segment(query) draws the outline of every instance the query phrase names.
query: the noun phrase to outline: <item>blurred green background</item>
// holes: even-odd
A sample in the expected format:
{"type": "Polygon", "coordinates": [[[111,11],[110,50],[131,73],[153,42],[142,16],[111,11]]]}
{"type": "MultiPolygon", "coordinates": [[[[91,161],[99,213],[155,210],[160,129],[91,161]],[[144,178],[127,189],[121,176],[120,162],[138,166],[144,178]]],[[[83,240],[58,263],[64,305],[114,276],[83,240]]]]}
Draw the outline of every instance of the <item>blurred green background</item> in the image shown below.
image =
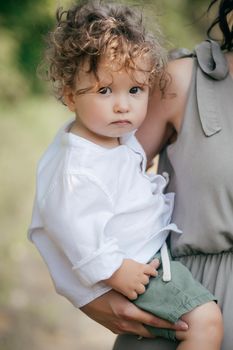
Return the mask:
{"type": "MultiPolygon", "coordinates": [[[[1,224],[0,247],[0,350],[19,350],[24,349],[43,350],[60,350],[66,348],[70,350],[100,350],[110,349],[114,338],[113,334],[96,324],[70,305],[65,299],[56,295],[46,269],[33,245],[27,241],[26,233],[30,220],[34,192],[35,170],[37,161],[60,125],[70,116],[65,107],[55,100],[46,82],[42,82],[37,76],[36,69],[41,59],[44,45],[44,36],[53,27],[55,10],[59,6],[67,6],[70,2],[66,0],[9,0],[0,2],[0,134],[0,159],[1,165],[0,180],[0,220],[1,224]]],[[[155,19],[159,21],[167,39],[167,44],[170,48],[179,46],[191,49],[203,38],[210,19],[204,14],[209,2],[205,0],[153,0],[137,2],[144,10],[152,29],[155,19]]],[[[136,1],[127,1],[135,5],[136,1]]]]}

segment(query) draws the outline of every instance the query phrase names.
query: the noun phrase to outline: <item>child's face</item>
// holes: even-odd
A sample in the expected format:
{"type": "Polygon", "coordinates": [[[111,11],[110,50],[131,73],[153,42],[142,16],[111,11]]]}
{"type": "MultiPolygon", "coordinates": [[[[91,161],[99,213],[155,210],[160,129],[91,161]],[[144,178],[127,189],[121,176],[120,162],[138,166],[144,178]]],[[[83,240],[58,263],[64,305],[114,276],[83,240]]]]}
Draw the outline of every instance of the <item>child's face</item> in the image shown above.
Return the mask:
{"type": "Polygon", "coordinates": [[[67,102],[68,106],[76,115],[76,129],[81,131],[83,136],[87,135],[91,133],[100,138],[104,137],[117,138],[125,134],[138,128],[144,120],[147,110],[149,91],[148,82],[149,74],[140,71],[134,72],[133,76],[129,75],[126,70],[110,70],[103,60],[98,70],[99,83],[98,84],[93,74],[89,73],[84,69],[80,72],[76,82],[76,91],[92,88],[83,94],[77,94],[73,93],[72,96],[68,96],[67,102]]]}

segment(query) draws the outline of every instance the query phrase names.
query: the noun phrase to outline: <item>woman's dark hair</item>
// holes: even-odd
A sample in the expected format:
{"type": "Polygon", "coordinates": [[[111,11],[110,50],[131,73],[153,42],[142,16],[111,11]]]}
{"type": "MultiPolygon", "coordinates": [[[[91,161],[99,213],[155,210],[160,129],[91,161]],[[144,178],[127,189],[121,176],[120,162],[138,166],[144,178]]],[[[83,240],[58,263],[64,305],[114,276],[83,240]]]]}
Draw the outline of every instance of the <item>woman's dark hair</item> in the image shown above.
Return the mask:
{"type": "Polygon", "coordinates": [[[222,43],[221,44],[221,48],[224,50],[231,51],[233,48],[233,0],[212,0],[210,4],[207,11],[209,11],[212,7],[215,4],[219,1],[219,5],[217,17],[215,18],[209,28],[208,29],[207,34],[211,39],[211,32],[213,28],[217,25],[218,25],[223,35],[222,43]]]}

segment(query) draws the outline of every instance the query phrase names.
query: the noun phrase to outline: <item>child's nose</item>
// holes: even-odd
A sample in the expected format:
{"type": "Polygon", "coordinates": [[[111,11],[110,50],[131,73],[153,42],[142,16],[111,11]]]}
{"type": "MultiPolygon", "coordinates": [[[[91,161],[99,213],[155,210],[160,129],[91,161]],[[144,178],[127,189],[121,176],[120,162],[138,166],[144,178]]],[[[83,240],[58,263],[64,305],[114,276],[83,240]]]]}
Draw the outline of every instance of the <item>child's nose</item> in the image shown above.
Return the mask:
{"type": "Polygon", "coordinates": [[[119,96],[118,99],[117,97],[114,103],[114,112],[117,113],[125,113],[129,112],[129,104],[127,98],[123,96],[119,96]]]}

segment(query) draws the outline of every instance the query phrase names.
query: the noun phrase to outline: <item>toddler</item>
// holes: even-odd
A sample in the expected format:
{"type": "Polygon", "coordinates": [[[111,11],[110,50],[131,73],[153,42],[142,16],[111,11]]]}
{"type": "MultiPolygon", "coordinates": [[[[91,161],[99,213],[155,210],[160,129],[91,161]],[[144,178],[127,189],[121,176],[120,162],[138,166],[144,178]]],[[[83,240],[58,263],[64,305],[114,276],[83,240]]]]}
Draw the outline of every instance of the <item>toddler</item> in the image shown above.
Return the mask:
{"type": "MultiPolygon", "coordinates": [[[[176,332],[148,327],[153,334],[180,341],[178,349],[219,350],[222,334],[221,315],[212,295],[201,285],[193,279],[189,271],[180,262],[170,261],[166,241],[170,230],[181,233],[171,220],[174,198],[172,193],[163,194],[167,183],[167,175],[150,175],[146,173],[146,155],[134,134],[146,116],[149,95],[152,89],[159,88],[163,94],[167,79],[164,70],[166,62],[166,55],[158,37],[154,37],[145,30],[140,14],[128,7],[110,3],[86,1],[66,11],[58,12],[56,29],[50,35],[47,57],[49,63],[48,72],[49,79],[55,83],[57,95],[67,106],[75,117],[63,127],[40,161],[37,176],[37,188],[32,221],[29,232],[30,237],[38,226],[56,245],[69,261],[83,291],[80,295],[80,306],[83,306],[112,288],[126,296],[141,308],[174,323],[181,317],[190,327],[186,332],[176,332]],[[161,260],[161,267],[156,271],[154,266],[156,257],[161,260]]],[[[46,244],[42,249],[46,250],[46,244]]]]}

